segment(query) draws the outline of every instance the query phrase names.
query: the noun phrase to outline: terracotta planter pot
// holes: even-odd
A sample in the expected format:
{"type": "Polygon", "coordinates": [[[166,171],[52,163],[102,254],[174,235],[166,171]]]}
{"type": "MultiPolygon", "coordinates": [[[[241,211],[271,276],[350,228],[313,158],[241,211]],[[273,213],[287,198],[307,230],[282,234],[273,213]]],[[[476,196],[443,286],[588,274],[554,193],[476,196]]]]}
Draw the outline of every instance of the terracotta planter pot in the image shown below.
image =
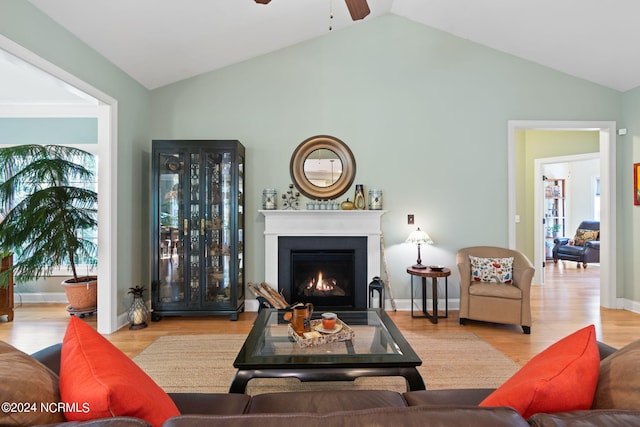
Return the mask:
{"type": "MultiPolygon", "coordinates": [[[[8,321],[12,321],[14,316],[14,291],[13,274],[10,273],[8,283],[4,286],[0,285],[0,316],[6,315],[8,317],[8,321]]],[[[0,271],[4,272],[12,267],[12,255],[2,258],[1,262],[0,271]]]]}
{"type": "Polygon", "coordinates": [[[70,313],[81,312],[94,312],[97,307],[97,276],[87,276],[85,277],[79,277],[77,281],[74,279],[69,279],[62,282],[69,303],[69,307],[66,308],[70,313]]]}

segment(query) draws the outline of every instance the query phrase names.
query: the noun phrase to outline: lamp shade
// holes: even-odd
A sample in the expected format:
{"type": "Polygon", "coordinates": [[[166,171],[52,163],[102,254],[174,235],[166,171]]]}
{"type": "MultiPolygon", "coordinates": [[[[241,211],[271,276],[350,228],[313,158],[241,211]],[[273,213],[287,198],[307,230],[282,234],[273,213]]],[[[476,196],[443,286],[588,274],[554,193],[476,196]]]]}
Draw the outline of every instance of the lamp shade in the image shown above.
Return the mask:
{"type": "Polygon", "coordinates": [[[426,232],[422,230],[418,227],[415,231],[411,232],[409,236],[406,240],[407,243],[419,244],[420,245],[427,244],[431,245],[435,243],[433,241],[430,237],[426,232]]]}

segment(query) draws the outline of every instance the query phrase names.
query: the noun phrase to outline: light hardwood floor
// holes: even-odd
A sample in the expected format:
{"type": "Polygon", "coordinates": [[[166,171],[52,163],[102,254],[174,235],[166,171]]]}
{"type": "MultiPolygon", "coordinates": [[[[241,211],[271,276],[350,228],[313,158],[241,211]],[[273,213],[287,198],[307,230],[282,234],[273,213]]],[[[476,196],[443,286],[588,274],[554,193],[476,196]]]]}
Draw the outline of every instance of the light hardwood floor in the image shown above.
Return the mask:
{"type": "MultiPolygon", "coordinates": [[[[598,339],[616,347],[620,347],[640,338],[640,314],[622,310],[603,309],[599,307],[599,293],[598,266],[591,266],[587,269],[577,269],[575,263],[562,263],[558,265],[551,263],[546,268],[546,285],[532,288],[532,307],[533,323],[531,335],[524,335],[518,326],[488,324],[470,321],[466,326],[459,325],[458,311],[450,311],[448,319],[441,319],[437,325],[433,325],[426,319],[413,319],[407,311],[389,312],[391,317],[401,330],[431,334],[455,331],[467,331],[472,332],[489,343],[519,364],[524,364],[536,354],[563,337],[589,324],[596,325],[598,339]]],[[[133,357],[160,336],[172,334],[241,334],[250,331],[256,313],[242,313],[236,322],[229,321],[227,317],[208,317],[204,318],[176,317],[166,318],[159,322],[151,322],[148,328],[135,331],[123,329],[106,337],[125,353],[133,357]]],[[[26,352],[30,353],[62,340],[69,317],[61,304],[27,304],[17,306],[14,321],[0,320],[0,338],[26,352]]],[[[85,317],[88,323],[95,326],[95,317],[85,317]]]]}

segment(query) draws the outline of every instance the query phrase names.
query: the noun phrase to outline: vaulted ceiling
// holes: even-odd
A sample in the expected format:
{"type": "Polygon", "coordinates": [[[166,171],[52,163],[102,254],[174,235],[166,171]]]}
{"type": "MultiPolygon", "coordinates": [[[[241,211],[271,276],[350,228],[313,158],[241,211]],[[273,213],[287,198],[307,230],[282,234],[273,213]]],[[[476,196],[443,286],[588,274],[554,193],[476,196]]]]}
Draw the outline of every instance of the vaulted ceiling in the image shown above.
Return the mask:
{"type": "Polygon", "coordinates": [[[33,4],[111,61],[147,88],[152,89],[261,55],[310,39],[328,34],[330,26],[336,31],[349,26],[358,25],[382,15],[391,13],[620,91],[624,91],[640,86],[640,27],[636,22],[640,13],[640,0],[367,0],[372,13],[362,20],[352,21],[344,0],[272,0],[268,5],[249,0],[28,0],[33,4]]]}

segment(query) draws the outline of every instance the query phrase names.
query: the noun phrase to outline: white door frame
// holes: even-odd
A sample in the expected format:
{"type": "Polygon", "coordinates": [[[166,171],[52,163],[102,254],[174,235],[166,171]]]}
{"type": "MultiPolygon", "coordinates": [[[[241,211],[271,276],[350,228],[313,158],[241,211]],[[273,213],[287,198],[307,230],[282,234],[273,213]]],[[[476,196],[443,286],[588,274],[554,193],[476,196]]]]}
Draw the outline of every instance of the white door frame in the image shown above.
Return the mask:
{"type": "MultiPolygon", "coordinates": [[[[535,272],[533,282],[535,284],[544,285],[543,265],[545,261],[545,248],[544,244],[545,238],[545,231],[542,222],[544,215],[544,186],[542,185],[543,177],[542,165],[599,159],[600,157],[599,153],[587,153],[583,154],[571,155],[558,157],[534,159],[534,261],[535,272]]],[[[567,230],[568,233],[573,230],[567,230]]]]}
{"type": "Polygon", "coordinates": [[[616,137],[616,121],[544,121],[508,120],[507,166],[508,170],[508,229],[509,247],[516,248],[516,199],[515,176],[515,147],[517,130],[590,130],[599,131],[600,140],[601,208],[600,294],[600,305],[607,308],[620,308],[617,298],[616,291],[617,276],[616,267],[616,137]]]}
{"type": "MultiPolygon", "coordinates": [[[[98,121],[98,190],[99,198],[98,221],[98,280],[102,285],[98,287],[98,310],[97,331],[104,334],[115,332],[118,328],[117,303],[117,204],[117,161],[117,101],[104,93],[4,36],[0,34],[0,48],[23,60],[98,100],[98,104],[93,110],[92,116],[97,117],[98,121]]],[[[53,112],[57,107],[47,107],[53,112]]],[[[21,109],[29,109],[28,105],[21,109]]],[[[84,111],[90,107],[83,107],[84,111]]]]}

